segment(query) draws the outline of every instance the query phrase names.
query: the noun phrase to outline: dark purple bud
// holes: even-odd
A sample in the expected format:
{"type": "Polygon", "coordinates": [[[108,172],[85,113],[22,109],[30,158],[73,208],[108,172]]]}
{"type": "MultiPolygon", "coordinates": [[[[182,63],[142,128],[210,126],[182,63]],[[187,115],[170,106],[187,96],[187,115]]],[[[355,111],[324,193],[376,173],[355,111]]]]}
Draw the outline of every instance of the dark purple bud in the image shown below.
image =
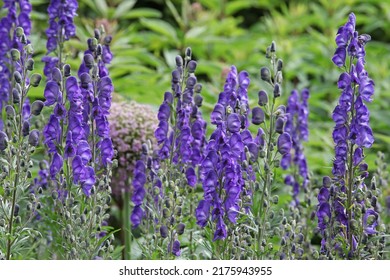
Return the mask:
{"type": "Polygon", "coordinates": [[[85,54],[84,56],[84,60],[83,58],[85,66],[89,69],[93,69],[92,68],[94,65],[94,59],[92,55],[90,54],[85,54]]]}
{"type": "Polygon", "coordinates": [[[15,87],[12,91],[13,101],[14,104],[19,104],[20,102],[20,93],[15,87]]]}
{"type": "Polygon", "coordinates": [[[275,53],[276,51],[276,44],[273,40],[270,46],[270,51],[271,53],[275,53]]]}
{"type": "Polygon", "coordinates": [[[280,134],[282,134],[284,131],[284,126],[285,122],[284,118],[280,117],[278,118],[277,119],[275,125],[275,131],[280,134]]]}
{"type": "Polygon", "coordinates": [[[99,56],[101,56],[103,52],[103,49],[101,44],[98,44],[97,48],[96,49],[96,54],[99,56]]]}
{"type": "Polygon", "coordinates": [[[274,96],[274,98],[280,97],[281,93],[281,87],[279,83],[275,83],[273,92],[274,96]]]}
{"type": "Polygon", "coordinates": [[[202,84],[198,83],[199,84],[196,84],[194,89],[195,93],[200,93],[202,90],[202,84]]]}
{"type": "Polygon", "coordinates": [[[192,51],[190,47],[187,47],[185,51],[185,56],[186,60],[190,60],[192,56],[192,51]]]}
{"type": "Polygon", "coordinates": [[[180,81],[180,72],[178,70],[174,70],[173,72],[172,70],[172,83],[179,83],[180,81]]]}
{"type": "Polygon", "coordinates": [[[109,46],[111,44],[112,40],[112,36],[111,35],[107,35],[106,37],[105,35],[104,41],[104,45],[109,46]]]}
{"type": "Polygon", "coordinates": [[[34,60],[31,58],[30,57],[27,61],[26,65],[26,69],[29,71],[33,71],[34,69],[34,60]]]}
{"type": "Polygon", "coordinates": [[[190,73],[194,73],[195,71],[197,66],[197,62],[193,60],[191,60],[190,62],[189,60],[188,67],[188,72],[190,73]]]}
{"type": "Polygon", "coordinates": [[[97,42],[96,38],[90,38],[87,40],[88,48],[91,51],[95,51],[96,47],[97,47],[98,41],[97,42]]]}
{"type": "Polygon", "coordinates": [[[168,235],[168,229],[166,225],[162,225],[160,228],[160,234],[163,239],[165,239],[168,235]]]}
{"type": "Polygon", "coordinates": [[[176,233],[177,231],[178,235],[182,235],[184,232],[185,228],[185,224],[183,223],[179,223],[176,228],[176,233]]]}
{"type": "Polygon", "coordinates": [[[4,151],[7,148],[8,144],[8,138],[7,134],[3,131],[0,131],[0,151],[4,151]]]}
{"type": "Polygon", "coordinates": [[[187,88],[189,89],[193,89],[197,81],[195,77],[192,76],[188,78],[186,84],[187,88]]]}
{"type": "Polygon", "coordinates": [[[268,102],[268,95],[265,90],[260,90],[258,93],[258,104],[261,106],[265,106],[268,102]]]}
{"type": "Polygon", "coordinates": [[[332,183],[332,181],[330,177],[328,176],[324,176],[323,179],[323,186],[326,188],[330,188],[330,187],[332,183]]]}
{"type": "Polygon", "coordinates": [[[69,77],[71,74],[71,69],[69,64],[65,64],[63,68],[64,72],[64,76],[67,77],[69,77]]]}
{"type": "Polygon", "coordinates": [[[30,85],[34,87],[38,87],[40,83],[42,76],[39,74],[36,73],[32,74],[32,75],[30,79],[30,85]]]}
{"type": "Polygon", "coordinates": [[[44,104],[41,100],[37,100],[33,102],[31,106],[31,113],[35,116],[41,115],[40,114],[44,106],[44,104]]]}
{"type": "Polygon", "coordinates": [[[30,130],[30,125],[29,121],[25,120],[23,123],[22,129],[22,133],[25,138],[28,134],[29,136],[30,130]]]}
{"type": "Polygon", "coordinates": [[[241,127],[241,123],[239,115],[235,113],[233,113],[229,115],[227,119],[227,129],[232,133],[237,133],[239,132],[241,127]]]}
{"type": "Polygon", "coordinates": [[[81,87],[85,89],[88,89],[89,85],[90,84],[92,83],[92,79],[90,75],[87,73],[85,72],[80,75],[81,87]]]}
{"type": "Polygon", "coordinates": [[[182,67],[183,65],[183,60],[181,56],[179,55],[178,54],[175,58],[176,66],[178,67],[182,67]]]}
{"type": "Polygon", "coordinates": [[[21,84],[22,82],[22,77],[20,72],[19,71],[15,71],[13,75],[16,82],[16,83],[21,84]]]}
{"type": "Polygon", "coordinates": [[[282,71],[283,67],[283,61],[280,59],[278,59],[277,62],[277,71],[282,71]]]}
{"type": "Polygon", "coordinates": [[[29,135],[28,142],[30,145],[34,147],[38,146],[39,142],[39,136],[40,134],[38,130],[35,129],[31,131],[29,135]]]}
{"type": "Polygon", "coordinates": [[[259,125],[263,123],[265,119],[265,114],[263,110],[259,107],[254,107],[252,111],[252,123],[256,125],[259,125]]]}
{"type": "Polygon", "coordinates": [[[202,106],[203,98],[201,95],[197,94],[194,99],[194,102],[197,107],[201,107],[202,106]]]}
{"type": "Polygon", "coordinates": [[[289,153],[289,152],[291,149],[292,144],[290,135],[287,133],[285,132],[279,136],[277,143],[278,152],[283,155],[289,153]]]}
{"type": "Polygon", "coordinates": [[[94,36],[96,40],[99,40],[101,36],[101,34],[99,30],[100,29],[95,28],[94,31],[94,36]]]}
{"type": "Polygon", "coordinates": [[[14,108],[10,105],[6,105],[5,110],[7,117],[11,119],[15,116],[16,113],[14,108]]]}
{"type": "Polygon", "coordinates": [[[261,79],[268,82],[271,80],[271,75],[270,71],[268,67],[262,67],[260,70],[261,79]]]}

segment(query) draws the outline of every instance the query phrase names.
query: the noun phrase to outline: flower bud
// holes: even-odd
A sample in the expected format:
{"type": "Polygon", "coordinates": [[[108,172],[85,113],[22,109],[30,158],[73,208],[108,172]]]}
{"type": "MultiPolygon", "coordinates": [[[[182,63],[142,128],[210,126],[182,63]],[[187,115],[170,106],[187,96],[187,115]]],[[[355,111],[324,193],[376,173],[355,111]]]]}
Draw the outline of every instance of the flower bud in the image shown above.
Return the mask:
{"type": "Polygon", "coordinates": [[[278,117],[280,118],[277,118],[275,126],[275,131],[280,134],[282,134],[284,130],[284,126],[285,122],[284,123],[284,118],[278,117]]]}
{"type": "Polygon", "coordinates": [[[98,44],[98,40],[95,38],[90,38],[87,40],[88,48],[91,51],[95,51],[98,44]]]}
{"type": "Polygon", "coordinates": [[[182,67],[183,65],[183,60],[181,56],[179,55],[178,54],[175,58],[176,66],[178,67],[182,67]]]}
{"type": "Polygon", "coordinates": [[[95,28],[94,31],[94,38],[97,40],[99,40],[101,36],[101,34],[99,30],[100,29],[95,28]]]}
{"type": "Polygon", "coordinates": [[[16,112],[15,114],[15,109],[10,105],[6,105],[5,109],[7,117],[11,119],[15,116],[16,112]]]}
{"type": "Polygon", "coordinates": [[[33,46],[30,44],[29,43],[26,47],[26,51],[28,55],[32,55],[34,53],[33,46]]]}
{"type": "Polygon", "coordinates": [[[168,230],[167,226],[163,225],[160,227],[160,234],[163,239],[165,239],[168,235],[168,230]]]}
{"type": "Polygon", "coordinates": [[[324,176],[323,179],[323,186],[327,188],[330,188],[332,182],[330,177],[328,176],[324,176]]]}
{"type": "Polygon", "coordinates": [[[194,102],[197,107],[201,107],[202,106],[203,98],[201,95],[197,94],[194,99],[194,102]]]}
{"type": "Polygon", "coordinates": [[[84,56],[84,60],[83,58],[86,67],[89,69],[91,69],[93,67],[94,63],[94,59],[92,55],[90,54],[85,54],[84,56]]]}
{"type": "Polygon", "coordinates": [[[271,58],[270,47],[269,45],[266,50],[265,58],[266,57],[268,59],[270,59],[271,58]]]}
{"type": "Polygon", "coordinates": [[[268,102],[268,95],[265,90],[260,90],[258,93],[258,104],[261,106],[265,106],[268,102]]]}
{"type": "Polygon", "coordinates": [[[90,75],[87,73],[82,73],[80,76],[81,86],[82,88],[87,89],[88,89],[90,83],[92,83],[92,79],[90,75]]]}
{"type": "Polygon", "coordinates": [[[192,56],[192,51],[190,47],[187,47],[185,51],[185,58],[186,60],[190,60],[192,56]]]}
{"type": "Polygon", "coordinates": [[[19,104],[20,102],[20,93],[15,87],[12,91],[13,101],[14,104],[19,104]]]}
{"type": "Polygon", "coordinates": [[[24,35],[24,30],[23,28],[19,26],[19,27],[16,28],[15,31],[16,36],[19,38],[24,35]]]}
{"type": "Polygon", "coordinates": [[[202,89],[202,84],[198,83],[199,84],[196,84],[194,89],[195,93],[200,93],[202,89]]]}
{"type": "Polygon", "coordinates": [[[3,131],[0,131],[0,151],[4,151],[7,148],[8,144],[8,138],[7,134],[3,131]]]}
{"type": "Polygon", "coordinates": [[[104,45],[109,46],[111,44],[112,40],[112,36],[111,35],[107,35],[106,37],[105,35],[104,41],[104,45]]]}
{"type": "Polygon", "coordinates": [[[25,138],[28,134],[29,136],[30,129],[30,125],[29,121],[25,120],[23,123],[22,130],[23,135],[25,138]]]}
{"type": "Polygon", "coordinates": [[[26,64],[26,69],[29,71],[33,71],[34,69],[34,60],[31,58],[29,58],[26,64]]]}
{"type": "Polygon", "coordinates": [[[38,87],[40,83],[42,76],[40,74],[36,73],[32,74],[32,75],[30,79],[30,82],[31,86],[36,87],[38,87]]]}
{"type": "Polygon", "coordinates": [[[101,43],[100,45],[99,43],[96,49],[96,54],[99,56],[101,56],[103,51],[101,43]]]}
{"type": "Polygon", "coordinates": [[[277,71],[282,71],[283,67],[283,61],[280,59],[278,59],[277,62],[277,71]]]}
{"type": "Polygon", "coordinates": [[[279,83],[275,83],[274,88],[274,92],[273,90],[274,96],[274,98],[280,97],[281,93],[281,87],[279,83]]]}
{"type": "Polygon", "coordinates": [[[19,50],[15,49],[11,49],[11,55],[12,61],[16,61],[15,62],[20,60],[20,54],[19,50]]]}
{"type": "Polygon", "coordinates": [[[188,67],[188,72],[190,73],[194,73],[195,71],[197,66],[197,62],[193,60],[191,60],[190,62],[189,60],[188,67]]]}
{"type": "Polygon", "coordinates": [[[254,107],[252,111],[252,123],[256,125],[259,125],[263,123],[265,119],[265,114],[263,110],[259,107],[254,107]]]}
{"type": "Polygon", "coordinates": [[[275,82],[276,82],[280,84],[283,82],[283,75],[281,71],[279,71],[276,73],[275,82]]]}
{"type": "Polygon", "coordinates": [[[277,52],[276,51],[276,44],[273,40],[270,47],[270,52],[273,53],[277,52]]]}
{"type": "Polygon", "coordinates": [[[52,79],[56,82],[58,83],[56,84],[61,84],[62,82],[62,78],[63,80],[62,75],[60,69],[59,69],[56,67],[55,66],[52,70],[52,79]]]}
{"type": "Polygon", "coordinates": [[[178,235],[182,235],[184,233],[185,225],[184,223],[179,223],[176,228],[176,230],[178,234],[178,235]]]}
{"type": "Polygon", "coordinates": [[[20,72],[19,71],[15,71],[13,75],[16,82],[16,83],[21,84],[22,82],[22,77],[20,72]]]}
{"type": "Polygon", "coordinates": [[[71,69],[69,64],[65,64],[63,68],[64,74],[65,77],[69,77],[71,75],[70,71],[71,69]]]}
{"type": "Polygon", "coordinates": [[[264,81],[270,82],[271,78],[271,74],[269,68],[267,67],[262,67],[260,71],[261,79],[264,81]]]}
{"type": "Polygon", "coordinates": [[[44,104],[41,100],[37,100],[33,102],[31,106],[31,113],[35,116],[41,115],[40,114],[44,106],[44,104]]]}

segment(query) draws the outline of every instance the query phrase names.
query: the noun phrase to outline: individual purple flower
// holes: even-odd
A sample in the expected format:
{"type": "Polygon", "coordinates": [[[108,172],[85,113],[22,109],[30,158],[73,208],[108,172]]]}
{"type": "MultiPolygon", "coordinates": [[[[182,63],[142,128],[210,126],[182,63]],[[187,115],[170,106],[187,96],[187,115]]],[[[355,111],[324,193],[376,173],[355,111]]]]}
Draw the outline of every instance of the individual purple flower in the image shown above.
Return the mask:
{"type": "Polygon", "coordinates": [[[288,133],[284,132],[286,133],[281,134],[278,138],[277,144],[278,152],[283,155],[289,153],[289,150],[290,152],[292,146],[291,137],[288,133]]]}
{"type": "Polygon", "coordinates": [[[364,230],[367,234],[371,235],[377,233],[376,228],[378,225],[378,220],[379,216],[377,212],[376,212],[372,209],[368,209],[364,215],[363,218],[363,224],[364,230]]]}
{"type": "Polygon", "coordinates": [[[114,150],[111,138],[105,138],[100,142],[98,146],[99,146],[101,154],[101,159],[104,167],[111,163],[114,156],[114,150]]]}
{"type": "Polygon", "coordinates": [[[50,165],[50,174],[52,179],[55,179],[56,175],[60,172],[63,166],[63,159],[61,155],[57,153],[54,153],[52,161],[50,165]]]}
{"type": "Polygon", "coordinates": [[[181,254],[180,246],[180,242],[176,239],[173,243],[172,248],[172,254],[175,256],[180,256],[181,254]]]}
{"type": "Polygon", "coordinates": [[[132,224],[134,228],[138,227],[141,223],[144,216],[144,212],[141,206],[135,206],[131,214],[131,215],[130,219],[132,224]]]}

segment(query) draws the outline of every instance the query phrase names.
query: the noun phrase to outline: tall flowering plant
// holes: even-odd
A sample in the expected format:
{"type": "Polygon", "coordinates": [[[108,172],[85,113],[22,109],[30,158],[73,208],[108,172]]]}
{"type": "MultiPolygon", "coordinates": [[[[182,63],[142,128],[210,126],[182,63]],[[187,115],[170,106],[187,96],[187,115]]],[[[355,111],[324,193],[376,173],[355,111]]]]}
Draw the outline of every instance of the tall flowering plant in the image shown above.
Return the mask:
{"type": "Polygon", "coordinates": [[[1,170],[0,183],[1,187],[0,206],[0,257],[5,255],[5,259],[17,258],[25,253],[30,249],[27,243],[40,234],[36,229],[30,228],[30,222],[37,217],[41,204],[38,198],[32,193],[30,188],[33,164],[32,155],[39,142],[40,132],[35,129],[30,129],[30,120],[41,113],[43,106],[42,101],[35,101],[31,106],[27,103],[29,90],[39,85],[41,78],[39,74],[30,74],[34,68],[34,62],[31,57],[33,52],[22,27],[17,27],[15,31],[15,41],[21,50],[14,48],[10,50],[13,71],[12,79],[7,81],[12,89],[12,102],[4,107],[6,115],[5,124],[5,130],[0,130],[0,162],[1,170]]]}
{"type": "Polygon", "coordinates": [[[112,142],[109,133],[109,124],[107,118],[111,104],[113,85],[105,65],[102,61],[110,62],[112,55],[108,46],[111,41],[111,36],[106,36],[102,45],[103,39],[99,30],[95,30],[95,37],[88,40],[88,49],[85,53],[78,73],[79,77],[73,76],[69,65],[65,64],[64,43],[71,37],[75,35],[73,20],[77,10],[77,1],[60,1],[52,0],[48,8],[49,18],[49,27],[46,32],[48,37],[47,45],[48,55],[44,58],[47,81],[44,92],[45,106],[54,108],[43,131],[45,144],[50,158],[47,172],[42,168],[36,181],[37,187],[44,182],[48,193],[45,197],[47,203],[45,224],[51,240],[50,244],[59,252],[57,257],[68,259],[87,259],[107,257],[108,251],[112,250],[112,235],[106,236],[105,227],[109,216],[107,212],[110,201],[110,179],[114,153],[112,142]],[[53,219],[58,221],[59,227],[50,223],[53,219]],[[56,56],[49,56],[52,52],[56,56]]]}
{"type": "Polygon", "coordinates": [[[365,185],[365,180],[368,176],[368,166],[364,161],[364,150],[370,148],[374,141],[373,133],[370,124],[370,114],[366,104],[372,101],[372,97],[374,93],[374,83],[370,78],[365,68],[365,44],[370,40],[370,36],[366,34],[361,35],[355,30],[356,20],[355,14],[351,13],[346,24],[339,28],[336,38],[337,47],[332,60],[336,66],[343,68],[344,72],[340,75],[337,85],[342,92],[337,105],[333,112],[332,117],[335,124],[333,135],[335,146],[335,158],[333,164],[333,178],[325,177],[318,198],[319,203],[317,212],[319,228],[322,234],[321,253],[326,257],[330,258],[334,257],[363,258],[377,254],[378,252],[366,252],[371,237],[380,234],[378,214],[375,208],[377,197],[372,195],[373,187],[365,185]]]}
{"type": "Polygon", "coordinates": [[[205,144],[205,135],[206,123],[203,119],[199,108],[202,104],[202,98],[200,94],[202,86],[198,84],[195,74],[197,63],[191,59],[192,53],[190,48],[187,48],[184,59],[180,56],[176,56],[176,68],[172,73],[172,91],[164,93],[164,100],[159,109],[158,114],[159,123],[155,133],[155,137],[159,146],[158,151],[153,151],[151,145],[144,145],[143,158],[137,162],[134,169],[132,202],[134,206],[131,215],[131,221],[134,229],[140,227],[146,237],[146,241],[143,245],[151,256],[153,251],[157,250],[161,256],[168,258],[172,256],[180,256],[182,252],[179,236],[185,232],[189,242],[187,250],[190,255],[194,251],[193,236],[192,230],[185,231],[186,227],[193,223],[194,199],[194,189],[198,182],[197,170],[203,156],[203,151],[205,144]],[[160,241],[150,238],[154,236],[160,237],[160,241]]]}

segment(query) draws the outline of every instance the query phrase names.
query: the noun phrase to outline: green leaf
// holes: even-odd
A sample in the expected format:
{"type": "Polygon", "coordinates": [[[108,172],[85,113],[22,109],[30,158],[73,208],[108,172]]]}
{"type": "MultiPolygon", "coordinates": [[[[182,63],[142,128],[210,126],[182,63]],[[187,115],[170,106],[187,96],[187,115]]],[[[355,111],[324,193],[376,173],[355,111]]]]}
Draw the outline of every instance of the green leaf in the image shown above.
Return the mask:
{"type": "Polygon", "coordinates": [[[176,31],[170,24],[162,20],[156,19],[150,19],[142,18],[140,21],[143,26],[155,32],[165,36],[169,38],[171,40],[176,44],[178,43],[178,39],[176,31]]]}
{"type": "Polygon", "coordinates": [[[118,19],[119,18],[126,14],[128,12],[133,8],[137,1],[138,0],[126,0],[119,4],[114,13],[113,17],[118,19]]]}
{"type": "Polygon", "coordinates": [[[100,12],[103,17],[107,17],[108,13],[108,6],[105,0],[95,0],[95,4],[97,8],[100,12]]]}
{"type": "Polygon", "coordinates": [[[125,19],[130,19],[143,18],[141,17],[148,18],[160,18],[162,17],[162,13],[159,11],[154,9],[148,8],[137,8],[139,9],[135,9],[131,10],[125,14],[120,18],[125,19]]]}

